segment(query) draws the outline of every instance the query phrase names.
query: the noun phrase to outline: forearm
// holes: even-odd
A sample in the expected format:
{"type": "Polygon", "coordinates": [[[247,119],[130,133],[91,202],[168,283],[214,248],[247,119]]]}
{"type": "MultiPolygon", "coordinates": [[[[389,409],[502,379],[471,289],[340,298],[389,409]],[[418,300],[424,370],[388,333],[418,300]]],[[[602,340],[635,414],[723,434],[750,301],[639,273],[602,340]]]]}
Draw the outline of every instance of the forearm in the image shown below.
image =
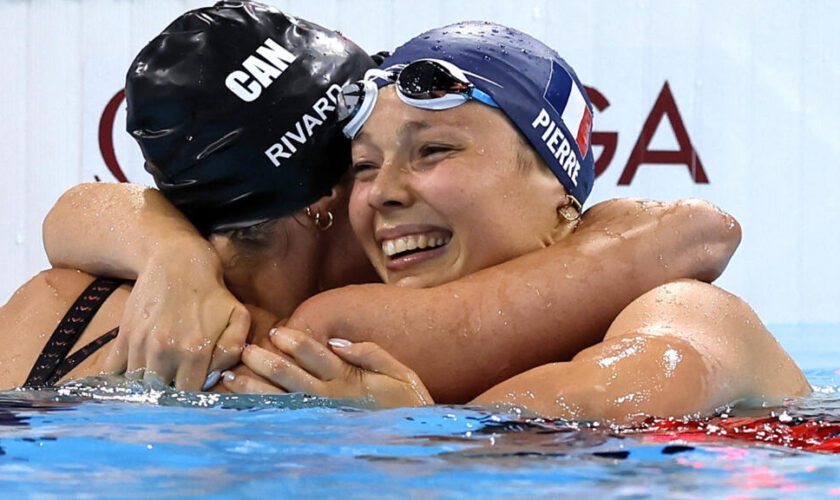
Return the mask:
{"type": "Polygon", "coordinates": [[[91,183],[76,186],[67,191],[57,202],[44,221],[43,230],[44,246],[52,266],[77,268],[94,274],[134,279],[148,264],[150,259],[162,252],[169,251],[170,255],[191,255],[197,259],[213,259],[212,249],[185,217],[156,190],[137,185],[109,183],[91,183]]]}
{"type": "Polygon", "coordinates": [[[583,248],[565,251],[556,245],[550,248],[475,274],[466,279],[431,289],[407,289],[381,285],[365,285],[328,292],[308,301],[293,316],[289,326],[322,335],[343,337],[353,341],[373,341],[418,373],[437,402],[465,402],[492,386],[532,367],[554,361],[570,359],[574,354],[602,338],[613,318],[632,300],[650,288],[648,283],[639,281],[635,270],[623,260],[609,257],[609,245],[587,251],[583,248]],[[595,272],[615,279],[590,282],[587,277],[595,272]]]}
{"type": "Polygon", "coordinates": [[[634,299],[658,285],[683,277],[714,279],[723,269],[739,241],[738,225],[706,203],[694,202],[657,207],[664,212],[635,222],[633,211],[650,209],[631,201],[615,222],[597,215],[583,225],[579,232],[550,247],[433,289],[406,289],[380,285],[365,285],[332,291],[309,300],[294,315],[289,326],[325,336],[342,336],[354,341],[369,340],[377,343],[417,372],[438,402],[463,402],[502,381],[535,366],[569,359],[582,349],[602,339],[613,319],[634,299]]]}
{"type": "Polygon", "coordinates": [[[586,212],[576,233],[565,242],[582,243],[594,249],[603,242],[617,251],[610,255],[621,257],[634,265],[638,272],[638,278],[654,286],[682,278],[711,282],[722,273],[741,241],[741,230],[737,220],[708,202],[696,199],[691,199],[665,203],[646,200],[626,199],[617,199],[599,203],[586,212]],[[625,243],[613,246],[611,240],[620,239],[625,243]]]}
{"type": "Polygon", "coordinates": [[[714,408],[734,400],[733,394],[725,388],[731,385],[724,373],[711,373],[702,355],[688,344],[667,336],[645,338],[645,334],[635,334],[598,344],[570,362],[552,363],[529,370],[504,381],[485,392],[470,403],[482,405],[506,405],[520,407],[547,419],[628,422],[640,416],[680,417],[688,414],[713,412],[714,408]],[[680,361],[671,372],[663,365],[662,358],[676,352],[680,353],[680,361]]]}

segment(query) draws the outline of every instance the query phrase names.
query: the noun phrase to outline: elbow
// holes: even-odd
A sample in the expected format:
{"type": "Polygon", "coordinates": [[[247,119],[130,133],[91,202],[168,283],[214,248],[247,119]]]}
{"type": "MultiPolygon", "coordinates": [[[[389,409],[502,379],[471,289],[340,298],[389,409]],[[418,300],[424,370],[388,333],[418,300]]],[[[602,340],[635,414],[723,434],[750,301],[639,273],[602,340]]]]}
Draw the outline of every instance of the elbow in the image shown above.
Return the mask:
{"type": "Polygon", "coordinates": [[[706,202],[714,212],[713,216],[713,223],[716,227],[719,238],[718,243],[727,257],[727,261],[734,253],[740,244],[742,237],[742,229],[740,224],[735,217],[716,206],[706,202]]]}
{"type": "Polygon", "coordinates": [[[86,199],[90,191],[97,183],[83,183],[72,187],[63,193],[49,211],[42,224],[42,241],[50,264],[55,267],[63,264],[60,241],[64,230],[71,222],[73,208],[82,200],[86,199]]]}
{"type": "Polygon", "coordinates": [[[722,210],[718,207],[708,202],[707,203],[714,234],[717,237],[713,240],[718,247],[718,251],[722,259],[727,263],[739,246],[742,238],[742,230],[739,222],[730,214],[722,210]]]}
{"type": "Polygon", "coordinates": [[[742,232],[740,224],[733,216],[711,203],[704,200],[693,199],[687,201],[692,214],[700,220],[702,227],[700,234],[700,241],[703,251],[701,255],[706,262],[700,277],[701,281],[711,282],[722,274],[740,244],[742,237],[742,232]]]}

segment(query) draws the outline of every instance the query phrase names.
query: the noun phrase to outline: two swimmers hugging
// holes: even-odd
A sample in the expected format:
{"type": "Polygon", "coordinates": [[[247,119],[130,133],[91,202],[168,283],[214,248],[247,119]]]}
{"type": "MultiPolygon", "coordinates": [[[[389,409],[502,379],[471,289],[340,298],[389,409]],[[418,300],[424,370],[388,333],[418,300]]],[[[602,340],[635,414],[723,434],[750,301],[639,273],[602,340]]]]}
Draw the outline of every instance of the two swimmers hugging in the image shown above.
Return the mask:
{"type": "Polygon", "coordinates": [[[382,406],[458,403],[517,405],[544,417],[625,420],[641,415],[675,416],[706,411],[751,396],[773,401],[810,392],[804,376],[744,302],[709,283],[720,275],[740,240],[739,228],[730,217],[701,200],[666,203],[613,199],[580,212],[592,188],[591,105],[574,71],[555,51],[526,34],[493,23],[467,22],[432,30],[411,39],[378,65],[343,35],[254,2],[223,3],[183,14],[141,51],[127,75],[128,131],[136,138],[159,190],[116,184],[81,185],[64,194],[45,222],[45,245],[54,268],[34,278],[1,310],[5,325],[25,325],[2,330],[12,348],[2,355],[5,387],[22,385],[46,341],[38,333],[57,327],[55,320],[99,274],[137,281],[115,290],[75,343],[82,346],[119,324],[120,333],[62,379],[127,372],[195,391],[219,381],[212,390],[242,392],[301,392],[332,397],[370,397],[382,406]],[[250,72],[261,91],[248,102],[224,84],[270,38],[294,56],[265,86],[250,72]],[[333,88],[341,88],[334,107],[278,168],[266,153],[333,88]]]}

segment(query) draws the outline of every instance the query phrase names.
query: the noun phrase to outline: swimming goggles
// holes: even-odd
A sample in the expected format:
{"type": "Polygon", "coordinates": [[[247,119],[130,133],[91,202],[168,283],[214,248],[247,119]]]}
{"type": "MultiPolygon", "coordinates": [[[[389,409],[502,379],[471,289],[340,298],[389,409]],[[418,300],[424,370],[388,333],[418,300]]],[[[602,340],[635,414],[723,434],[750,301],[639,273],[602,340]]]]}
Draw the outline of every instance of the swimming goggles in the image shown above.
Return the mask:
{"type": "MultiPolygon", "coordinates": [[[[345,85],[338,100],[338,120],[349,120],[343,128],[344,135],[351,139],[355,137],[371,115],[378,96],[379,86],[375,80],[382,79],[395,84],[398,97],[405,103],[414,107],[430,110],[442,110],[454,108],[470,100],[476,100],[492,107],[500,108],[491,96],[475,87],[469,80],[466,72],[449,62],[436,59],[419,59],[408,64],[396,65],[384,70],[376,69],[369,70],[362,80],[345,85]]],[[[468,73],[473,77],[486,80],[478,75],[468,73]]],[[[491,84],[498,85],[494,82],[487,80],[491,84]]]]}

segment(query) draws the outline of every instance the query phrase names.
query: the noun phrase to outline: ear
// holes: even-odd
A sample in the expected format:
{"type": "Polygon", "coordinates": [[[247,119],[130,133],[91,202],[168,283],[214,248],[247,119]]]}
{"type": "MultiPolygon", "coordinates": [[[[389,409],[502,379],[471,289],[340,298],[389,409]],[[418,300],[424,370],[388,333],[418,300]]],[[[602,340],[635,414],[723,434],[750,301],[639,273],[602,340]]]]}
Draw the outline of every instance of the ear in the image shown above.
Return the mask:
{"type": "Polygon", "coordinates": [[[334,186],[327,194],[308,206],[309,209],[312,214],[332,212],[335,213],[340,205],[342,194],[342,186],[334,186]]]}
{"type": "Polygon", "coordinates": [[[564,218],[566,222],[572,223],[576,222],[580,217],[582,213],[582,207],[579,201],[574,196],[570,195],[563,188],[563,195],[559,200],[556,207],[558,218],[563,218],[559,221],[562,223],[564,218]]]}
{"type": "Polygon", "coordinates": [[[233,262],[237,253],[237,249],[228,232],[224,233],[212,233],[208,236],[208,240],[213,248],[219,256],[221,261],[226,267],[233,262]]]}
{"type": "Polygon", "coordinates": [[[554,200],[553,205],[556,213],[561,214],[567,212],[572,216],[575,212],[571,209],[576,208],[573,201],[573,197],[569,196],[564,186],[550,170],[546,167],[542,172],[543,194],[549,200],[554,200]]]}
{"type": "Polygon", "coordinates": [[[556,205],[555,207],[558,212],[571,206],[572,204],[571,200],[561,183],[556,198],[556,205]]]}

